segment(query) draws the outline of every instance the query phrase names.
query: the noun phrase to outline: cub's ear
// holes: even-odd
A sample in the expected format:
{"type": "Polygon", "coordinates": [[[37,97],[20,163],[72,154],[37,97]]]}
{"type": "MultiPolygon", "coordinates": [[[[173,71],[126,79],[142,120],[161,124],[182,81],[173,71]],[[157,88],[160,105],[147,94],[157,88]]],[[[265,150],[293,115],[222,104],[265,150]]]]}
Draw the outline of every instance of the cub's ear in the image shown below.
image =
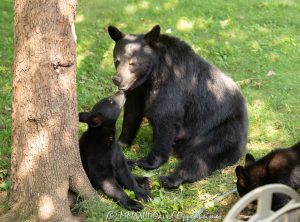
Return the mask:
{"type": "Polygon", "coordinates": [[[87,120],[90,114],[89,112],[80,112],[79,115],[79,122],[86,123],[87,123],[87,120]]]}
{"type": "Polygon", "coordinates": [[[251,154],[247,153],[245,159],[245,166],[249,166],[251,164],[255,162],[255,159],[251,154]]]}
{"type": "Polygon", "coordinates": [[[89,116],[87,120],[87,124],[91,127],[97,127],[101,126],[103,122],[103,118],[101,114],[93,114],[89,116]]]}
{"type": "Polygon", "coordinates": [[[241,166],[239,166],[241,165],[237,166],[235,170],[238,182],[241,186],[245,187],[246,185],[246,173],[245,169],[241,166]]]}
{"type": "Polygon", "coordinates": [[[120,30],[113,26],[109,26],[108,28],[108,32],[111,38],[116,42],[117,42],[125,36],[125,34],[120,31],[120,30]]]}
{"type": "Polygon", "coordinates": [[[144,38],[149,44],[153,44],[154,43],[158,40],[160,33],[160,27],[161,26],[157,25],[153,27],[151,31],[145,34],[144,38]]]}

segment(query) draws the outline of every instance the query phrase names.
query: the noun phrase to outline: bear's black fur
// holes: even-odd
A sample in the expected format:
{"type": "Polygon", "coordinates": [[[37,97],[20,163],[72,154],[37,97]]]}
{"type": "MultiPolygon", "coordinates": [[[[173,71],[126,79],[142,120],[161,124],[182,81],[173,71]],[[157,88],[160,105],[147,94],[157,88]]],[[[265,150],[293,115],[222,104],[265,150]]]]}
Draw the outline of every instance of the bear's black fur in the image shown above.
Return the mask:
{"type": "Polygon", "coordinates": [[[122,132],[119,139],[120,143],[129,146],[132,142],[138,130],[143,117],[147,117],[153,127],[153,147],[148,156],[139,160],[137,165],[146,169],[154,169],[167,162],[173,146],[175,152],[183,160],[170,176],[160,178],[161,185],[168,188],[176,188],[183,182],[192,182],[210,175],[213,171],[235,163],[244,153],[247,140],[248,125],[247,110],[243,97],[235,83],[218,69],[196,54],[188,44],[176,38],[166,35],[160,35],[160,26],[156,26],[146,34],[134,35],[124,34],[115,27],[111,26],[107,28],[111,37],[116,43],[114,50],[114,60],[116,71],[113,81],[121,90],[125,91],[126,99],[122,132]]]}
{"type": "MultiPolygon", "coordinates": [[[[300,189],[300,143],[298,143],[289,148],[283,149],[278,149],[271,152],[262,158],[256,161],[251,154],[246,154],[245,167],[239,166],[236,167],[237,183],[237,187],[239,194],[241,197],[252,190],[258,187],[268,184],[275,183],[279,183],[287,185],[295,189],[300,189]]],[[[281,195],[275,194],[273,198],[272,207],[273,210],[276,210],[282,207],[287,201],[287,197],[281,195]]]]}
{"type": "Polygon", "coordinates": [[[149,183],[149,179],[142,177],[134,177],[130,172],[120,148],[115,139],[116,128],[115,127],[116,122],[122,107],[125,101],[125,97],[123,93],[118,92],[113,96],[102,100],[96,104],[90,112],[83,112],[79,113],[79,121],[89,124],[86,132],[84,132],[79,141],[80,147],[80,154],[83,166],[88,177],[91,183],[95,189],[101,188],[104,192],[120,205],[129,210],[139,211],[143,209],[143,205],[138,202],[130,199],[128,195],[123,191],[122,187],[124,187],[134,191],[136,198],[148,201],[150,194],[149,192],[140,187],[139,183],[149,183]]]}

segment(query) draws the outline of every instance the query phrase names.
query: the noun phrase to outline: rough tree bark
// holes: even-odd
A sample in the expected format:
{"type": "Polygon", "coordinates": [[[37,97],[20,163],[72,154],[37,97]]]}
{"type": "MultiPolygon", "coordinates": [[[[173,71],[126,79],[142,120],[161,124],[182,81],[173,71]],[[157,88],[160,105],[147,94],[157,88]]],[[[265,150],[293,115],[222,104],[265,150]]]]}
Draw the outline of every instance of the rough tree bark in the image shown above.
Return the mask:
{"type": "Polygon", "coordinates": [[[15,36],[14,47],[15,51],[13,73],[13,133],[12,168],[11,173],[12,187],[9,197],[12,213],[24,216],[33,215],[33,219],[37,221],[75,221],[71,213],[67,198],[69,189],[84,197],[95,197],[95,192],[87,178],[81,164],[78,145],[78,121],[76,87],[76,39],[74,25],[74,21],[76,5],[76,0],[15,0],[15,36]]]}

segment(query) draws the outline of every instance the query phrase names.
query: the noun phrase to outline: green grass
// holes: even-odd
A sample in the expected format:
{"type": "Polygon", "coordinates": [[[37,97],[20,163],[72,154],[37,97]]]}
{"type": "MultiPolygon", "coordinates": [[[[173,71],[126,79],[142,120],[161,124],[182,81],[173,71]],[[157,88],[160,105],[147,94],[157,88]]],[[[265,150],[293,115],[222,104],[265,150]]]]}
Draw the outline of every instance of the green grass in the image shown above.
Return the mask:
{"type": "Polygon", "coordinates": [[[0,189],[8,189],[9,185],[9,181],[7,175],[7,171],[10,167],[11,139],[11,116],[12,84],[12,70],[11,70],[13,58],[13,1],[3,0],[0,5],[0,67],[0,139],[1,143],[0,148],[0,189]]]}
{"type": "MultiPolygon", "coordinates": [[[[88,1],[78,0],[76,29],[78,40],[78,66],[77,70],[78,90],[78,107],[80,111],[89,109],[100,99],[111,94],[116,89],[113,85],[111,79],[114,73],[112,58],[112,51],[114,44],[106,32],[107,26],[111,24],[115,25],[125,32],[134,33],[147,32],[154,24],[161,24],[162,33],[168,32],[186,41],[203,57],[220,68],[235,80],[239,85],[247,101],[249,114],[249,136],[248,151],[259,157],[275,147],[288,146],[300,140],[300,31],[300,3],[296,0],[267,0],[205,1],[193,0],[189,1],[169,0],[164,1],[146,0],[142,1],[132,0],[113,1],[93,0],[88,1]]],[[[138,174],[151,176],[154,185],[152,193],[155,199],[151,202],[144,204],[145,208],[144,212],[155,212],[161,215],[170,215],[174,212],[181,212],[185,215],[193,215],[209,201],[234,187],[235,182],[234,166],[216,172],[210,177],[195,183],[182,185],[177,191],[167,191],[160,187],[157,181],[159,175],[166,175],[175,167],[177,159],[172,158],[169,163],[157,170],[147,172],[139,169],[133,171],[138,174]]],[[[11,95],[12,91],[11,82],[12,76],[11,67],[13,55],[13,0],[2,0],[0,7],[0,30],[1,34],[0,49],[0,113],[0,138],[1,142],[0,151],[0,180],[7,181],[6,170],[10,167],[9,158],[11,147],[11,95]]],[[[78,207],[85,212],[87,221],[99,221],[106,217],[111,210],[126,212],[119,207],[106,197],[101,195],[104,204],[92,202],[84,202],[78,207]]],[[[125,150],[126,157],[137,158],[146,154],[151,148],[151,130],[148,124],[145,120],[132,149],[125,150]]],[[[223,216],[238,197],[234,197],[221,202],[218,206],[207,206],[206,214],[219,214],[223,216]]],[[[81,124],[81,132],[85,127],[81,124]]],[[[120,129],[121,118],[118,125],[120,129]]],[[[120,217],[117,221],[123,221],[120,217]]]]}

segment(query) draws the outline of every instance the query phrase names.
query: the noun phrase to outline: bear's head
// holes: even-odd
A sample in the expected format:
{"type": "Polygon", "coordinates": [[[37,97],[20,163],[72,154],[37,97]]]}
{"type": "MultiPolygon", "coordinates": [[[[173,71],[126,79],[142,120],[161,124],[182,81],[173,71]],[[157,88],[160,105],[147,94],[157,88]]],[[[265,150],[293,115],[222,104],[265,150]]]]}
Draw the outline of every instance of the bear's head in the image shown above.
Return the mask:
{"type": "Polygon", "coordinates": [[[158,57],[156,51],[156,44],[159,38],[160,34],[160,26],[156,25],[148,33],[144,34],[137,35],[125,34],[113,26],[108,26],[108,32],[110,36],[116,43],[114,49],[113,54],[114,64],[116,69],[116,73],[113,79],[114,84],[118,86],[119,90],[127,91],[135,88],[139,86],[145,82],[158,63],[158,57]]]}
{"type": "Polygon", "coordinates": [[[243,196],[252,190],[262,185],[263,181],[263,177],[262,177],[265,171],[265,170],[264,166],[255,162],[255,158],[250,154],[246,154],[245,162],[245,166],[237,166],[235,170],[237,178],[237,180],[236,184],[238,192],[241,198],[243,196]]]}
{"type": "Polygon", "coordinates": [[[80,112],[79,115],[79,121],[85,123],[87,123],[89,127],[94,128],[99,127],[103,125],[107,125],[114,126],[121,111],[121,109],[125,102],[125,96],[123,92],[119,90],[116,94],[110,97],[103,99],[94,106],[90,112],[80,112]]]}

